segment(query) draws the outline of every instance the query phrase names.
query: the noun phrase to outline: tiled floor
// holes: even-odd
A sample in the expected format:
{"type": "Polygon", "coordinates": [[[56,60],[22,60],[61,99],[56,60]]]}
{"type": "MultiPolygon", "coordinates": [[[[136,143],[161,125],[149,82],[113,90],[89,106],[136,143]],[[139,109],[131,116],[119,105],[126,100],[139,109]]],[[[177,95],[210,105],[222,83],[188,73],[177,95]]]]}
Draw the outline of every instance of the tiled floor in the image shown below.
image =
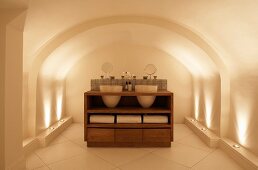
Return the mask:
{"type": "Polygon", "coordinates": [[[206,146],[188,127],[183,124],[175,124],[175,140],[172,144],[171,148],[87,148],[86,144],[83,140],[83,124],[73,124],[58,137],[47,147],[39,149],[27,157],[26,165],[28,170],[47,170],[51,169],[56,170],[158,170],[203,170],[241,170],[242,168],[220,149],[212,149],[206,146]]]}

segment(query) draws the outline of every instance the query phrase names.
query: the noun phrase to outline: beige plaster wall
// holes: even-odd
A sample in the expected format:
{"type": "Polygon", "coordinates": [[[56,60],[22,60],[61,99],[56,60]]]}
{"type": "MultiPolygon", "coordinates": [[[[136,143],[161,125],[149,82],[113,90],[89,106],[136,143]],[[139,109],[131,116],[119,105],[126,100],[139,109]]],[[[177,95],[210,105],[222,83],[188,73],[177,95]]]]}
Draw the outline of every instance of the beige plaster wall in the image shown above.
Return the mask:
{"type": "Polygon", "coordinates": [[[219,135],[220,131],[220,126],[221,104],[221,85],[220,76],[218,75],[213,75],[213,76],[202,78],[195,78],[193,83],[194,87],[193,86],[194,92],[193,90],[194,98],[194,112],[193,117],[194,117],[208,128],[214,132],[219,135]]]}
{"type": "Polygon", "coordinates": [[[18,168],[25,168],[25,163],[23,160],[22,135],[22,70],[23,38],[23,25],[25,16],[22,10],[8,10],[0,9],[0,30],[1,40],[0,44],[1,48],[1,91],[1,133],[1,143],[0,148],[1,154],[0,165],[0,169],[18,168]]]}
{"type": "Polygon", "coordinates": [[[65,102],[65,86],[64,82],[65,81],[52,79],[51,77],[45,77],[41,75],[39,75],[37,83],[37,99],[36,104],[37,102],[36,117],[36,135],[40,133],[47,128],[57,121],[61,119],[65,114],[65,106],[64,108],[65,102]],[[61,106],[58,102],[59,99],[61,99],[61,106]]]}
{"type": "Polygon", "coordinates": [[[66,82],[66,113],[72,116],[75,122],[83,122],[83,93],[90,89],[90,80],[94,78],[99,78],[103,73],[101,69],[102,64],[106,62],[112,63],[114,68],[112,74],[119,79],[123,71],[128,71],[140,78],[144,75],[144,66],[151,63],[155,64],[158,70],[156,74],[159,78],[163,78],[168,80],[168,89],[174,93],[174,98],[175,106],[174,110],[175,120],[176,123],[182,123],[185,116],[189,115],[192,111],[192,77],[188,70],[180,63],[171,56],[155,48],[151,47],[133,45],[129,43],[120,43],[116,43],[99,49],[86,56],[82,59],[72,68],[67,77],[66,82]]]}
{"type": "Polygon", "coordinates": [[[232,76],[231,81],[231,107],[230,124],[229,137],[233,139],[257,155],[258,155],[258,135],[257,131],[258,117],[258,107],[257,103],[258,99],[258,76],[257,72],[242,72],[243,73],[236,75],[232,76]]]}

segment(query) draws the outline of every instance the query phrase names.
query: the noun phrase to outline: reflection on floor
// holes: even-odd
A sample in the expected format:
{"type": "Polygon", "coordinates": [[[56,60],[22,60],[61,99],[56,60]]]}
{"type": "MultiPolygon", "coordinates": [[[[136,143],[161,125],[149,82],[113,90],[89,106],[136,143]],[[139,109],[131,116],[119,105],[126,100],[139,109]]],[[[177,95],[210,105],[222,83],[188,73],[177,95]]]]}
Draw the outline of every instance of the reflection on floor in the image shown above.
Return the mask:
{"type": "Polygon", "coordinates": [[[188,127],[183,124],[175,124],[175,142],[173,142],[171,148],[87,148],[86,144],[83,140],[83,124],[78,124],[74,123],[58,137],[47,147],[39,149],[27,157],[26,163],[27,167],[27,170],[47,170],[51,169],[56,170],[158,170],[156,169],[165,170],[185,170],[189,169],[194,170],[240,170],[243,169],[220,149],[212,149],[206,146],[188,127]]]}

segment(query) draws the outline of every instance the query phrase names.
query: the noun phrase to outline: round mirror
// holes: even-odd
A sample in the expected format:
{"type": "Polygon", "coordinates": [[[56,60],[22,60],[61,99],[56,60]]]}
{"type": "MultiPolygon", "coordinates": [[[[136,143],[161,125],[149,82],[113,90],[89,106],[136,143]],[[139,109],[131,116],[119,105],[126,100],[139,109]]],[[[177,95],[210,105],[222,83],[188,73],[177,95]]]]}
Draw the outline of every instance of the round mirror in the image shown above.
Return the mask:
{"type": "Polygon", "coordinates": [[[107,73],[111,73],[113,70],[113,65],[110,63],[107,62],[103,64],[101,68],[103,72],[109,74],[107,73]]]}
{"type": "Polygon", "coordinates": [[[150,75],[150,76],[154,74],[157,70],[156,66],[152,64],[147,64],[145,67],[144,72],[149,75],[150,75]]]}

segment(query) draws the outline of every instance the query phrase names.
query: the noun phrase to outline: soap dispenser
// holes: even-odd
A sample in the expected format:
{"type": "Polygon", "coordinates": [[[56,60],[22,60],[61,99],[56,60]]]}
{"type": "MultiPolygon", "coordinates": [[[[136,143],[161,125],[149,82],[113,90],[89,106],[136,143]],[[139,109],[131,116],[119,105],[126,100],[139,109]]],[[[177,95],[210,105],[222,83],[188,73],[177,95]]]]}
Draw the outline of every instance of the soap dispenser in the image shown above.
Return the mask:
{"type": "Polygon", "coordinates": [[[128,82],[126,80],[125,88],[124,88],[127,92],[128,88],[128,82]]]}
{"type": "Polygon", "coordinates": [[[128,91],[132,91],[132,85],[130,81],[129,80],[128,87],[128,91]]]}

